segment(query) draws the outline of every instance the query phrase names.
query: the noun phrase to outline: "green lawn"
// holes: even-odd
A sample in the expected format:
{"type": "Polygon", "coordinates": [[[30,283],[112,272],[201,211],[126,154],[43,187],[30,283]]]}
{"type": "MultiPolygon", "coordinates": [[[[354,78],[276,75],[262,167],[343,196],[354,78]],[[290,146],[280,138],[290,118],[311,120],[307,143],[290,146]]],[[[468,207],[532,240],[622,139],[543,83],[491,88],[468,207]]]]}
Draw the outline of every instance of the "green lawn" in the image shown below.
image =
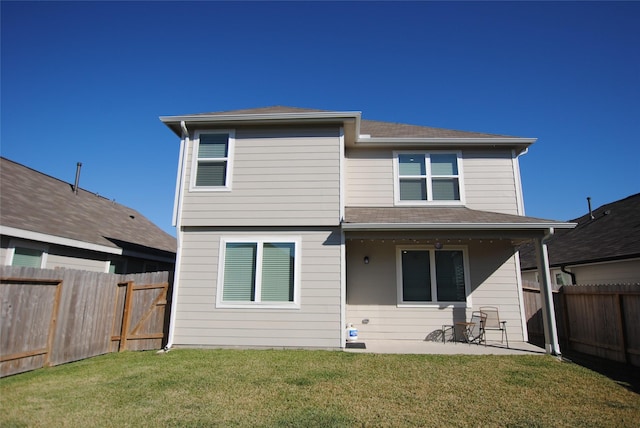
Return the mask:
{"type": "Polygon", "coordinates": [[[522,427],[565,426],[640,426],[640,396],[587,369],[546,356],[377,355],[326,351],[174,350],[165,354],[150,352],[129,352],[102,356],[78,362],[0,379],[0,427],[155,426],[294,426],[298,427],[321,426],[518,426],[522,427]]]}

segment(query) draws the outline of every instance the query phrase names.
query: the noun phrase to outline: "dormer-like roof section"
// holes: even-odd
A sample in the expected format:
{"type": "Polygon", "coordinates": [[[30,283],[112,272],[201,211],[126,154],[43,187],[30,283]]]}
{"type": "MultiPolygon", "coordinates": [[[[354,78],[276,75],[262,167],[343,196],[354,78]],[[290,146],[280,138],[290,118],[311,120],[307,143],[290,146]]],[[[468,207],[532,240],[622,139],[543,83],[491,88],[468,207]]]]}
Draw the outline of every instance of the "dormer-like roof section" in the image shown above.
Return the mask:
{"type": "Polygon", "coordinates": [[[162,230],[143,215],[135,210],[80,188],[74,193],[73,185],[4,158],[0,158],[0,224],[3,233],[12,236],[16,233],[30,232],[30,236],[41,236],[44,241],[47,237],[54,238],[56,242],[68,242],[70,246],[109,252],[120,254],[121,249],[126,248],[140,252],[158,253],[169,257],[176,252],[176,239],[162,230]]]}
{"type": "Polygon", "coordinates": [[[427,145],[432,148],[467,147],[502,147],[513,148],[519,153],[523,152],[535,139],[476,132],[463,131],[440,128],[361,119],[362,113],[357,111],[334,111],[281,106],[273,106],[259,108],[194,114],[179,116],[165,116],[160,118],[176,135],[181,136],[187,130],[209,126],[224,126],[282,124],[338,124],[344,128],[345,142],[348,147],[419,147],[427,145]]]}

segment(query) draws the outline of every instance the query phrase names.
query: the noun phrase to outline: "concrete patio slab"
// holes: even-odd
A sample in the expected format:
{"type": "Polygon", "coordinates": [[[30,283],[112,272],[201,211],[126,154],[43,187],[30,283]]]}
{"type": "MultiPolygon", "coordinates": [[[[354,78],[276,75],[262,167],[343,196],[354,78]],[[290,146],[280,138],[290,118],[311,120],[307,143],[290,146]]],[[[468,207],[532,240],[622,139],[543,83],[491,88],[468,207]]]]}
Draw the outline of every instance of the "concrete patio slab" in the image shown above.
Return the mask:
{"type": "Polygon", "coordinates": [[[545,355],[544,349],[526,342],[510,342],[510,346],[508,349],[504,344],[488,342],[487,346],[474,344],[451,342],[444,343],[431,341],[391,340],[367,340],[348,345],[345,349],[346,352],[360,353],[403,354],[444,354],[453,355],[457,354],[470,355],[545,355]]]}

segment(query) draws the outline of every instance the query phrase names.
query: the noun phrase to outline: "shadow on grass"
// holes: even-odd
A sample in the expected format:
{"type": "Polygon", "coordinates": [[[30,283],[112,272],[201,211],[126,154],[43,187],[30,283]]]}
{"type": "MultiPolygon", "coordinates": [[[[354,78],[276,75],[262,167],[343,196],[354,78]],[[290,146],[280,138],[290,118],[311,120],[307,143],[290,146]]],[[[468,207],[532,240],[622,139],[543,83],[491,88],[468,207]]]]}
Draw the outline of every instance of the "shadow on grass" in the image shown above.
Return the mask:
{"type": "Polygon", "coordinates": [[[635,393],[640,395],[640,369],[629,364],[620,363],[608,360],[585,354],[568,351],[563,353],[563,360],[574,363],[603,375],[611,379],[618,384],[635,393]]]}

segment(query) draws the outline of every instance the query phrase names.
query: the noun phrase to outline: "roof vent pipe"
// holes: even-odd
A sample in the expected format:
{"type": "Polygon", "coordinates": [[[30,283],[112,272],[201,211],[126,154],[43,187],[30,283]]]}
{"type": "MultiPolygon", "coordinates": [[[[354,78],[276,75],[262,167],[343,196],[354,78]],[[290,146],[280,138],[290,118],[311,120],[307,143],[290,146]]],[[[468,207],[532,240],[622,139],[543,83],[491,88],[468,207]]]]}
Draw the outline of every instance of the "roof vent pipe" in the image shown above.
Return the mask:
{"type": "Polygon", "coordinates": [[[596,219],[595,218],[592,211],[591,202],[591,197],[587,197],[588,206],[590,219],[592,220],[596,219]]]}
{"type": "Polygon", "coordinates": [[[77,166],[75,179],[75,183],[73,187],[73,190],[75,194],[78,194],[78,188],[80,175],[80,171],[82,166],[82,163],[78,161],[77,166]]]}

